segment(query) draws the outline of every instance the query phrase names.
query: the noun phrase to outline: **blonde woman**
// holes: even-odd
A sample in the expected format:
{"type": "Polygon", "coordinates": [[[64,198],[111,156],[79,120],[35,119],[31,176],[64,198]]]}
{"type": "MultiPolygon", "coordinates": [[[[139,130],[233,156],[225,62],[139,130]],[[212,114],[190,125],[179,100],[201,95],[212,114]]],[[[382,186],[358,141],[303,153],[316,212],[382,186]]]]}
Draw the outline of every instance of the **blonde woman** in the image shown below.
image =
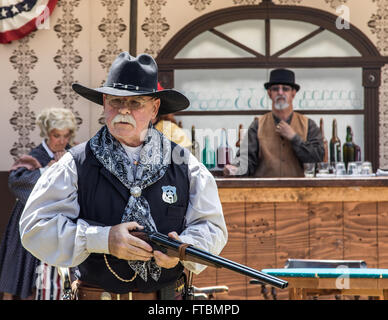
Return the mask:
{"type": "Polygon", "coordinates": [[[16,198],[16,202],[5,233],[0,246],[0,292],[4,293],[3,299],[24,299],[57,300],[61,298],[61,284],[55,268],[42,263],[22,247],[19,231],[19,219],[29,195],[39,178],[47,168],[60,159],[74,143],[73,141],[77,127],[76,120],[72,112],[63,108],[50,108],[42,111],[37,117],[36,123],[40,130],[43,141],[27,155],[21,156],[11,168],[8,183],[10,189],[16,198]]]}

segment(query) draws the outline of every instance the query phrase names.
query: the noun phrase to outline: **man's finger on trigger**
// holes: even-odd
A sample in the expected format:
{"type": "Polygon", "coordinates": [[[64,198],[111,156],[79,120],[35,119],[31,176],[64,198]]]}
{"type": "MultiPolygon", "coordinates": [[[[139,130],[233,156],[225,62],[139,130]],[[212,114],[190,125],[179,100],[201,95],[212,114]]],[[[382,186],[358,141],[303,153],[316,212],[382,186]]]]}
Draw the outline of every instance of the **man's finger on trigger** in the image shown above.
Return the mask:
{"type": "Polygon", "coordinates": [[[151,252],[153,251],[152,247],[146,242],[135,236],[130,235],[129,239],[128,240],[129,244],[136,247],[146,251],[151,252]]]}
{"type": "Polygon", "coordinates": [[[136,246],[130,245],[129,245],[127,249],[128,254],[135,255],[145,258],[151,258],[153,256],[153,252],[150,252],[142,249],[136,246]]]}

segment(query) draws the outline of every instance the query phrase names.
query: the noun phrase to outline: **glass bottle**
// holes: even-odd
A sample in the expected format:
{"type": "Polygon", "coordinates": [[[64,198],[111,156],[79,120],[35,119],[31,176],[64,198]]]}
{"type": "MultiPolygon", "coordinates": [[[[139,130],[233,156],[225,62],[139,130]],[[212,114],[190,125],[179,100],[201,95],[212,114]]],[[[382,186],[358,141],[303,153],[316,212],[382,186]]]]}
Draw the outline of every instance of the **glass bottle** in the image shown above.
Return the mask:
{"type": "Polygon", "coordinates": [[[339,162],[343,161],[341,159],[341,142],[337,135],[337,124],[336,119],[333,119],[332,136],[331,140],[330,141],[330,162],[332,163],[339,162]]]}
{"type": "Polygon", "coordinates": [[[230,164],[231,148],[230,148],[228,143],[227,132],[225,128],[223,128],[221,134],[221,142],[218,148],[217,149],[217,165],[219,168],[223,168],[226,164],[230,164]]]}
{"type": "Polygon", "coordinates": [[[239,125],[238,134],[238,140],[237,140],[235,145],[239,148],[240,147],[241,139],[241,131],[243,127],[243,125],[241,124],[239,125]]]}
{"type": "Polygon", "coordinates": [[[361,150],[360,146],[359,146],[355,144],[354,143],[355,151],[355,161],[357,162],[361,162],[361,150]]]}
{"type": "Polygon", "coordinates": [[[328,142],[326,138],[325,138],[323,122],[323,118],[320,118],[320,130],[323,141],[324,149],[324,155],[323,162],[328,162],[328,142]]]}
{"type": "Polygon", "coordinates": [[[204,148],[202,152],[202,163],[204,164],[206,168],[210,169],[215,168],[216,164],[215,153],[215,151],[211,148],[209,138],[208,136],[205,136],[205,144],[204,148]]]}
{"type": "Polygon", "coordinates": [[[191,152],[200,162],[200,150],[199,143],[196,141],[195,136],[195,126],[193,125],[191,130],[192,138],[191,152]]]}
{"type": "MultiPolygon", "coordinates": [[[[361,150],[360,146],[356,144],[353,141],[354,147],[354,156],[355,160],[353,161],[360,162],[361,162],[361,150]]],[[[352,131],[352,133],[352,138],[354,135],[352,131]]]]}
{"type": "Polygon", "coordinates": [[[347,167],[349,162],[354,162],[355,160],[355,149],[353,141],[353,135],[352,130],[350,126],[347,126],[346,142],[343,145],[343,160],[345,164],[346,168],[347,167]]]}

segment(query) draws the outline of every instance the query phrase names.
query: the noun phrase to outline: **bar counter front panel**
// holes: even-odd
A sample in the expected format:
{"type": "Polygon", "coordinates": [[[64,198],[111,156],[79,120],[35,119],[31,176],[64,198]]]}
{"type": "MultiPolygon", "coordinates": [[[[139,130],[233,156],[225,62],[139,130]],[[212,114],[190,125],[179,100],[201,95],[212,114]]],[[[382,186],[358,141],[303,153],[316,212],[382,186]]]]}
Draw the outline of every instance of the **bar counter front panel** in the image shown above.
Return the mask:
{"type": "MultiPolygon", "coordinates": [[[[388,268],[388,177],[352,178],[299,178],[295,179],[279,178],[216,178],[229,235],[228,243],[222,252],[221,256],[260,270],[267,268],[283,268],[288,258],[311,259],[340,259],[365,260],[368,268],[388,268]]],[[[207,268],[204,272],[194,277],[194,286],[226,285],[230,288],[228,294],[218,294],[217,299],[264,299],[260,293],[261,287],[257,285],[251,285],[248,278],[224,269],[207,268]]],[[[277,299],[288,299],[288,291],[277,289],[277,299]]],[[[268,296],[272,299],[269,289],[268,296]]]]}

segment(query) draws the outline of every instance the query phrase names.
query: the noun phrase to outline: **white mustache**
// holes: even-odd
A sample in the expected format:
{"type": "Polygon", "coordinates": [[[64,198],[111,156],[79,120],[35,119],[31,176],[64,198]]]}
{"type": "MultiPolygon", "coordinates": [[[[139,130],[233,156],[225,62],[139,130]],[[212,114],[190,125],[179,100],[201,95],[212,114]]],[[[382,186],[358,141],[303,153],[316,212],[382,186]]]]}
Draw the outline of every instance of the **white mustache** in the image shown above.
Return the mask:
{"type": "Polygon", "coordinates": [[[275,102],[279,102],[277,101],[281,99],[286,100],[286,96],[282,95],[280,95],[276,97],[275,102]]]}
{"type": "Polygon", "coordinates": [[[130,115],[126,114],[126,115],[119,114],[114,117],[114,118],[111,122],[112,125],[119,122],[123,122],[131,124],[134,127],[136,127],[136,122],[134,118],[130,115]]]}

